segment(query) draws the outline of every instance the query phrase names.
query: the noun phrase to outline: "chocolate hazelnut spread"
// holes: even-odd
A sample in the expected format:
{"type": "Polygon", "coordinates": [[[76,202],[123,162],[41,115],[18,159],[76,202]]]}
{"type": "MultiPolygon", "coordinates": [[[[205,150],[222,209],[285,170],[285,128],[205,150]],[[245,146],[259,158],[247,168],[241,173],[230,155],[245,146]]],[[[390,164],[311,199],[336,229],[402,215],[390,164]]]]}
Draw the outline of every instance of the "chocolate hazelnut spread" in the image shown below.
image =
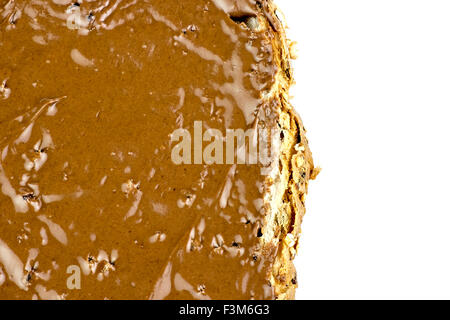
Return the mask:
{"type": "Polygon", "coordinates": [[[274,61],[273,28],[258,28],[259,4],[252,0],[200,0],[190,1],[168,0],[108,0],[71,2],[64,0],[0,0],[0,299],[271,299],[275,297],[268,277],[276,251],[262,254],[260,240],[265,211],[263,201],[266,177],[261,172],[261,165],[175,164],[171,158],[173,143],[171,136],[176,129],[185,128],[193,132],[195,121],[202,121],[203,126],[224,132],[228,129],[247,129],[262,124],[275,128],[278,104],[264,98],[275,85],[278,68],[274,61]]]}

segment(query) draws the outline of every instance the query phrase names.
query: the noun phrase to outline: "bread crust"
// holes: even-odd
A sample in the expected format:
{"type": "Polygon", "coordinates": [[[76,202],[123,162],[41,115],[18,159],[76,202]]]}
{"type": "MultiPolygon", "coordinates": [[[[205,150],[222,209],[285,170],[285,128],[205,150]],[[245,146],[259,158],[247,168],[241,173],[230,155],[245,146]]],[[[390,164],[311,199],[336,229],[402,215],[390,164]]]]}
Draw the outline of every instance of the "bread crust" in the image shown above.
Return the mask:
{"type": "Polygon", "coordinates": [[[273,175],[269,176],[266,182],[267,186],[274,186],[275,194],[269,192],[266,202],[267,212],[264,229],[264,235],[261,239],[261,245],[264,251],[268,253],[272,252],[275,245],[276,255],[269,279],[275,294],[275,299],[286,300],[295,299],[295,293],[298,283],[294,263],[294,259],[298,251],[302,221],[305,214],[305,197],[308,191],[309,180],[316,178],[318,171],[314,166],[312,155],[306,135],[306,131],[301,119],[289,101],[289,91],[293,81],[293,71],[291,65],[290,43],[286,36],[286,27],[279,17],[280,12],[272,0],[256,1],[263,20],[270,33],[275,62],[278,69],[275,85],[271,93],[270,99],[274,100],[279,105],[278,126],[282,129],[281,146],[279,157],[280,163],[279,170],[273,175]]]}

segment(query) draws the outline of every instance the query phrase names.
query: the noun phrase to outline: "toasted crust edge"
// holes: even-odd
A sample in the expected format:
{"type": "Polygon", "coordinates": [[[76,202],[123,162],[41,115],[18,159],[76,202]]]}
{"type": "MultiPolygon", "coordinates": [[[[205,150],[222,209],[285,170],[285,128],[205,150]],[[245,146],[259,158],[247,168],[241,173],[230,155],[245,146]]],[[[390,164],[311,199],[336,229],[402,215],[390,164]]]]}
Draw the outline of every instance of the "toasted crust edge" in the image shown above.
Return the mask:
{"type": "Polygon", "coordinates": [[[283,300],[294,300],[298,283],[294,260],[298,252],[302,221],[305,214],[305,197],[308,191],[309,180],[315,179],[319,171],[315,167],[308,141],[306,137],[306,130],[300,117],[289,101],[289,90],[293,83],[293,71],[291,65],[290,43],[286,35],[286,24],[278,17],[281,13],[272,0],[255,1],[261,13],[263,21],[270,32],[275,62],[278,68],[275,85],[269,98],[279,105],[278,125],[281,129],[283,134],[279,156],[280,164],[279,171],[267,178],[266,185],[272,190],[266,194],[265,204],[267,209],[261,242],[262,250],[268,255],[275,250],[276,254],[271,270],[268,276],[276,299],[283,300]]]}

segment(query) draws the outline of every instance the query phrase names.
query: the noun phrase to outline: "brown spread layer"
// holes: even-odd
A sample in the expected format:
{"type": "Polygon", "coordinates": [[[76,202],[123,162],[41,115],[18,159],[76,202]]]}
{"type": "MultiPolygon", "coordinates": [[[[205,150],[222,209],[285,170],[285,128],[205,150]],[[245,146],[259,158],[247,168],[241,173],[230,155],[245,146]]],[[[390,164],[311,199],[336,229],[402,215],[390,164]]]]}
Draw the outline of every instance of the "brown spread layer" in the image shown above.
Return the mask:
{"type": "Polygon", "coordinates": [[[277,252],[262,253],[260,238],[265,215],[266,176],[261,173],[261,165],[175,164],[170,157],[173,146],[171,135],[176,129],[185,128],[193,132],[195,121],[202,121],[204,127],[217,129],[225,133],[227,129],[246,129],[262,125],[275,128],[280,107],[278,103],[263,97],[271,94],[279,69],[274,61],[273,28],[258,28],[261,5],[252,0],[202,0],[190,1],[168,0],[108,0],[71,2],[66,0],[0,0],[0,299],[272,299],[276,295],[268,278],[277,252]],[[77,268],[81,270],[80,288],[73,287],[77,268]]]}

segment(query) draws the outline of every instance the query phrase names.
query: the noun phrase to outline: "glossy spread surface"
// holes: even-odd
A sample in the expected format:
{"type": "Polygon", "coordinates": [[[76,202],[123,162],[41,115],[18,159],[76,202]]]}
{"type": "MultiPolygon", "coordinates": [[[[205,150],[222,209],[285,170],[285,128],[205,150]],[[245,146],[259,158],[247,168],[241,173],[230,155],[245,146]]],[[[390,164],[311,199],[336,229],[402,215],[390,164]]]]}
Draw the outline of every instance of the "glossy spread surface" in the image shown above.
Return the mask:
{"type": "Polygon", "coordinates": [[[79,1],[77,5],[65,0],[0,0],[0,299],[254,299],[273,298],[273,291],[267,279],[274,253],[262,256],[258,237],[263,221],[264,178],[258,165],[175,165],[171,159],[171,135],[178,127],[193,130],[194,121],[203,121],[203,125],[224,131],[228,128],[250,128],[261,120],[271,124],[272,106],[261,99],[262,94],[271,90],[276,72],[269,30],[253,31],[238,21],[256,15],[257,4],[249,0],[236,1],[122,0],[79,1]],[[81,270],[80,289],[69,289],[76,267],[81,270]]]}

